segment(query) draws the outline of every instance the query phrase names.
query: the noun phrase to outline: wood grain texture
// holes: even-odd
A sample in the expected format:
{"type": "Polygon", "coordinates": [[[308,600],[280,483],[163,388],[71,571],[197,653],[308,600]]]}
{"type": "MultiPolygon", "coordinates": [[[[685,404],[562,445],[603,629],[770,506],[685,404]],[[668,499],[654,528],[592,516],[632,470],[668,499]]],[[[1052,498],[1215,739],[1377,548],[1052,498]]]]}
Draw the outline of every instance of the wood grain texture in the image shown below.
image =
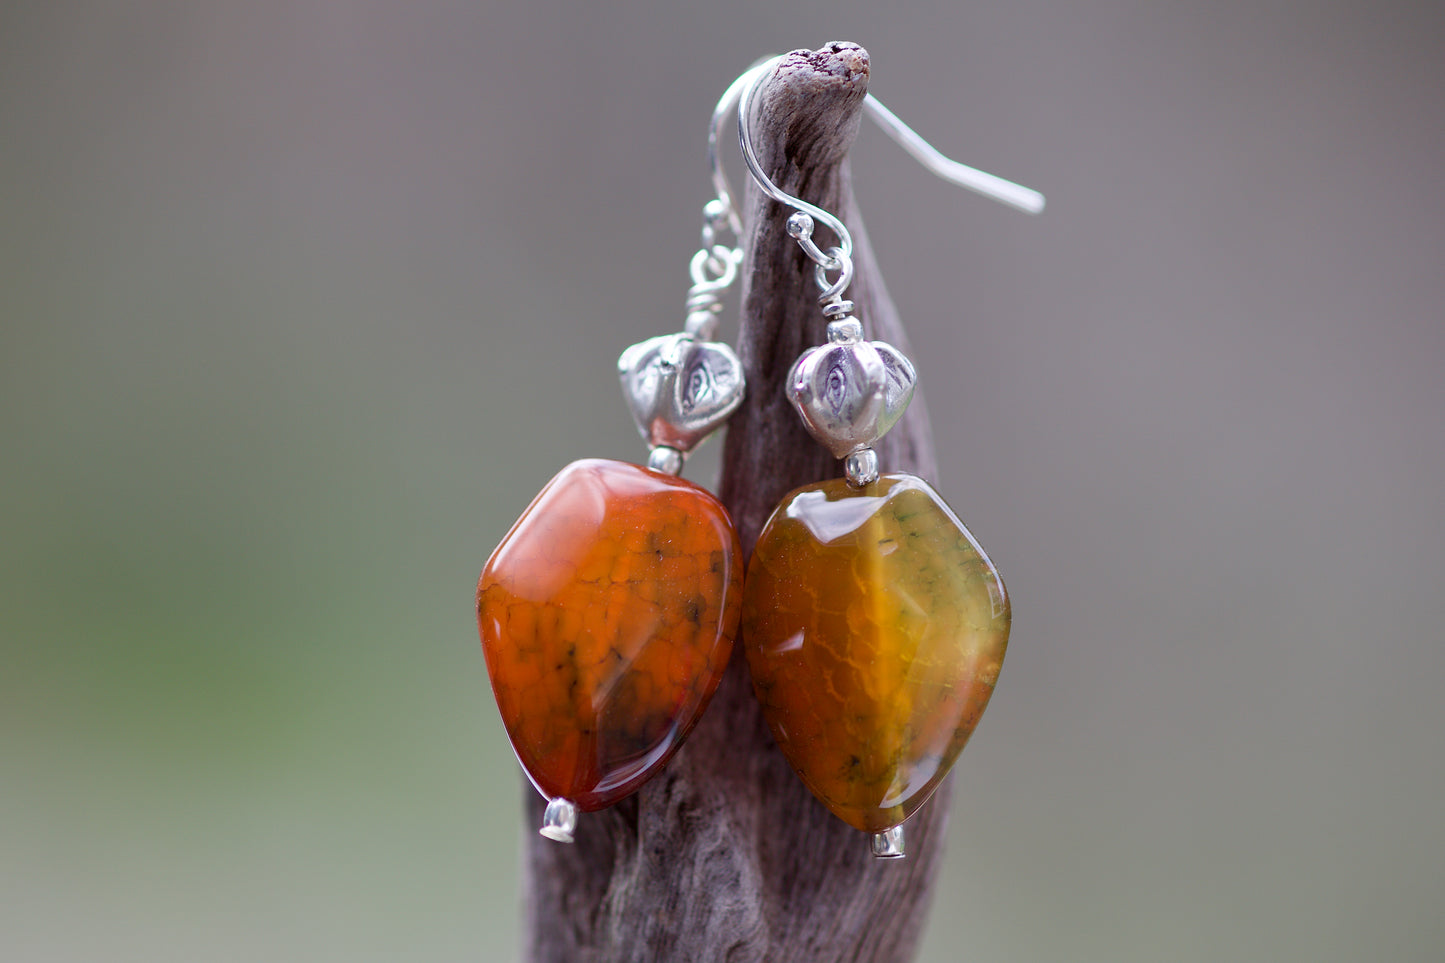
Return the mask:
{"type": "MultiPolygon", "coordinates": [[[[761,717],[739,645],[712,704],[687,743],[662,774],[615,807],[581,819],[575,846],[561,845],[536,836],[544,802],[528,787],[526,809],[524,959],[541,963],[636,963],[642,961],[836,963],[902,963],[914,954],[941,855],[950,781],[906,825],[908,857],[881,861],[870,856],[867,836],[839,821],[809,794],[775,746],[761,717]]],[[[808,436],[782,390],[788,370],[801,351],[826,339],[811,263],[784,230],[787,211],[750,186],[746,203],[741,331],[737,348],[747,377],[747,399],[729,423],[719,495],[732,514],[747,554],[772,509],[787,492],[800,485],[841,474],[841,465],[808,436]]],[[[849,293],[869,336],[910,351],[880,275],[852,195],[846,154],[856,135],[868,79],[867,52],[852,43],[832,43],[819,50],[787,54],[756,97],[752,131],[762,166],[782,189],[838,214],[854,234],[856,276],[849,293]]],[[[905,417],[877,446],[883,467],[937,477],[922,397],[916,397],[905,417]]]]}

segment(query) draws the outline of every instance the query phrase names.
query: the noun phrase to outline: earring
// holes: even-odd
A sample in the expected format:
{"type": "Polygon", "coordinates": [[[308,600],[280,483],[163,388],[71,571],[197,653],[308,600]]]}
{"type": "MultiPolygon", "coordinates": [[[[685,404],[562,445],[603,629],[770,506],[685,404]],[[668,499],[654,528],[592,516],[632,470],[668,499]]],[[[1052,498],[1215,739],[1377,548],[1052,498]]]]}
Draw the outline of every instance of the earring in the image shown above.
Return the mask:
{"type": "Polygon", "coordinates": [[[704,207],[703,248],[693,257],[685,331],[650,339],[625,350],[618,363],[627,403],[650,450],[647,466],[597,459],[573,462],[548,482],[493,552],[479,578],[476,601],[479,631],[495,696],[512,747],[533,785],[548,801],[540,834],[571,843],[578,813],[606,808],[633,792],[668,762],[705,709],[729,660],[740,614],[742,566],[738,536],[724,507],[710,492],[678,476],[688,452],[724,423],[743,398],[742,366],[729,346],[711,341],[723,292],[736,276],[742,251],[716,243],[716,231],[729,222],[730,206],[723,197],[704,207]]]}
{"type": "MultiPolygon", "coordinates": [[[[867,340],[844,295],[853,275],[851,234],[838,218],[777,188],[761,169],[752,148],[748,124],[750,95],[773,63],[758,67],[739,104],[739,139],[749,171],[768,196],[795,209],[785,227],[813,261],[829,341],[804,353],[790,371],[788,393],[810,435],[844,462],[845,478],[811,484],[791,492],[773,512],[756,542],[745,581],[741,634],[757,698],[777,744],[812,793],[840,819],[872,835],[872,853],[883,858],[904,856],[902,823],[928,799],[953,764],[990,700],[1007,645],[1012,612],[1004,584],[982,547],[929,483],[911,474],[880,474],[874,445],[901,417],[913,394],[916,375],[910,360],[889,344],[867,340]],[[811,237],[819,221],[838,237],[838,245],[823,251],[811,237]]],[[[968,185],[995,195],[1004,184],[1009,202],[1041,209],[1043,197],[1023,187],[971,177],[968,185]]],[[[874,100],[868,106],[913,153],[933,150],[874,100]]]]}

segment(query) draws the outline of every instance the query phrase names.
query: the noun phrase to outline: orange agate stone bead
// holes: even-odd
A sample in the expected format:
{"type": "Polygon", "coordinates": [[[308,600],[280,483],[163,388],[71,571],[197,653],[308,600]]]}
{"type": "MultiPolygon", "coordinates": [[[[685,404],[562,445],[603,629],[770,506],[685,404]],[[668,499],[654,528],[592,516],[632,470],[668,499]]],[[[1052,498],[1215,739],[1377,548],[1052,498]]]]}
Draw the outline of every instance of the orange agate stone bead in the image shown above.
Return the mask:
{"type": "Polygon", "coordinates": [[[496,699],[512,746],[534,785],[549,799],[568,799],[584,812],[604,808],[633,792],[671,757],[703,712],[729,659],[740,613],[742,576],[738,538],[724,507],[710,493],[686,480],[631,464],[603,459],[573,462],[547,484],[493,553],[480,577],[477,593],[478,627],[496,699]]]}
{"type": "Polygon", "coordinates": [[[837,816],[858,829],[879,835],[899,825],[923,804],[954,763],[990,699],[1006,651],[1011,611],[1002,581],[986,554],[936,492],[915,475],[886,475],[860,490],[839,479],[797,489],[779,505],[760,536],[747,572],[742,633],[755,691],[776,741],[807,787],[837,816]]]}

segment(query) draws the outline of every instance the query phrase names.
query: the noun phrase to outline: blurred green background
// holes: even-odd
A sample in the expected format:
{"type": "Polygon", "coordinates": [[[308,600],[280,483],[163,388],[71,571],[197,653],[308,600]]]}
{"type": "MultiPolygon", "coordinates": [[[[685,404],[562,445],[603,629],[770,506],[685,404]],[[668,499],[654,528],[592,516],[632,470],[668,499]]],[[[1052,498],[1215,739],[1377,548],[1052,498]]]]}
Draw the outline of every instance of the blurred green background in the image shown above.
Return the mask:
{"type": "MultiPolygon", "coordinates": [[[[613,376],[615,355],[631,341],[677,329],[706,191],[704,132],[715,97],[757,56],[844,38],[870,49],[874,91],[945,152],[1048,193],[1044,218],[1023,217],[935,181],[866,124],[854,157],[860,204],[912,341],[940,445],[943,490],[1006,572],[1016,605],[1014,644],[994,705],[959,767],[948,855],[922,957],[926,961],[1438,960],[1445,956],[1445,707],[1445,377],[1443,21],[1439,4],[1136,2],[682,4],[263,2],[221,5],[138,0],[0,5],[0,956],[12,961],[505,960],[515,957],[521,781],[493,706],[472,621],[473,581],[488,552],[545,479],[576,456],[642,457],[613,376]]],[[[706,483],[717,470],[715,441],[688,470],[706,483]]]]}

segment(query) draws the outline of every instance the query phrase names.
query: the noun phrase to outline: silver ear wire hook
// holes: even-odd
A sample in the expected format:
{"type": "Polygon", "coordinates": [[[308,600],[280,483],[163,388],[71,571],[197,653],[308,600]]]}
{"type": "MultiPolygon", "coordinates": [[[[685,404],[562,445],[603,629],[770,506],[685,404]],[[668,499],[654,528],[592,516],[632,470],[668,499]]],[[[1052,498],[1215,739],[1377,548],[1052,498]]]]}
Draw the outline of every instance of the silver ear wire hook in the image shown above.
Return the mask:
{"type": "MultiPolygon", "coordinates": [[[[715,107],[707,145],[713,181],[721,211],[716,214],[719,221],[725,218],[734,235],[741,235],[742,225],[733,200],[730,186],[718,155],[718,143],[728,116],[736,105],[740,148],[750,174],[769,197],[800,212],[790,217],[786,229],[815,263],[819,286],[825,291],[820,300],[826,304],[841,297],[852,277],[852,238],[842,221],[827,211],[782,191],[764,172],[753,149],[749,120],[752,98],[765,77],[776,67],[783,57],[771,57],[755,65],[734,80],[715,107]],[[838,237],[838,246],[823,251],[812,239],[814,222],[821,223],[838,237]],[[828,282],[828,271],[840,271],[839,279],[828,282]]],[[[865,96],[864,107],[889,137],[929,170],[945,180],[1028,213],[1041,213],[1045,204],[1044,196],[1039,192],[976,169],[946,157],[903,122],[871,94],[865,96]]]]}
{"type": "Polygon", "coordinates": [[[945,156],[904,123],[886,106],[870,94],[865,99],[864,105],[882,129],[918,162],[941,178],[1029,214],[1040,214],[1045,208],[1045,198],[1042,193],[966,165],[945,156]]]}
{"type": "Polygon", "coordinates": [[[741,98],[743,91],[755,81],[760,70],[777,61],[774,57],[757,63],[735,79],[726,90],[715,107],[710,123],[708,139],[708,158],[717,201],[721,207],[720,216],[725,217],[731,230],[739,237],[742,232],[741,219],[732,200],[731,189],[720,159],[718,145],[726,120],[741,98]]]}

